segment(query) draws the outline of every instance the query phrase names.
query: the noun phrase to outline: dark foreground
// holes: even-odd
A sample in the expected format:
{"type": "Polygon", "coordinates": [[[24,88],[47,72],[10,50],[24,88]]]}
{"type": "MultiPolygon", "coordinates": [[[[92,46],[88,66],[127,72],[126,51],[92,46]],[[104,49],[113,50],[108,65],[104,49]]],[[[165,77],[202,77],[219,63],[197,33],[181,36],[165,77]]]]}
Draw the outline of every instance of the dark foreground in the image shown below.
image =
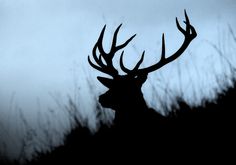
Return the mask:
{"type": "Polygon", "coordinates": [[[79,162],[83,160],[87,162],[105,162],[111,159],[114,161],[137,160],[153,158],[157,160],[164,159],[163,156],[173,158],[173,156],[183,160],[187,157],[191,157],[195,158],[192,161],[204,158],[210,158],[214,159],[223,158],[226,162],[235,157],[235,140],[236,125],[235,114],[236,108],[235,104],[236,92],[236,88],[230,88],[224,95],[220,95],[216,103],[206,103],[205,107],[200,107],[192,109],[185,103],[181,100],[179,101],[180,109],[171,114],[167,118],[163,118],[156,114],[151,114],[150,119],[140,121],[141,125],[134,124],[127,127],[119,127],[113,126],[109,128],[103,125],[97,134],[91,135],[86,128],[79,127],[72,131],[67,137],[65,145],[56,149],[52,153],[42,155],[36,160],[32,164],[58,163],[67,164],[70,162],[79,162]]]}
{"type": "Polygon", "coordinates": [[[167,157],[173,160],[186,160],[187,158],[191,158],[192,162],[205,159],[211,160],[223,159],[225,162],[234,160],[235,156],[235,137],[236,130],[235,109],[236,88],[230,88],[224,95],[220,95],[216,103],[206,103],[205,107],[200,107],[191,109],[187,104],[180,100],[180,110],[177,110],[165,118],[163,118],[156,114],[151,114],[149,120],[140,121],[140,125],[132,124],[128,127],[119,126],[121,127],[111,126],[110,128],[106,126],[101,126],[100,130],[93,136],[88,129],[79,126],[70,133],[66,138],[65,145],[54,149],[51,153],[41,154],[34,160],[26,164],[76,164],[86,160],[87,163],[96,161],[98,163],[113,162],[130,160],[134,161],[141,160],[156,160],[157,162],[161,160],[168,161],[167,157]]]}

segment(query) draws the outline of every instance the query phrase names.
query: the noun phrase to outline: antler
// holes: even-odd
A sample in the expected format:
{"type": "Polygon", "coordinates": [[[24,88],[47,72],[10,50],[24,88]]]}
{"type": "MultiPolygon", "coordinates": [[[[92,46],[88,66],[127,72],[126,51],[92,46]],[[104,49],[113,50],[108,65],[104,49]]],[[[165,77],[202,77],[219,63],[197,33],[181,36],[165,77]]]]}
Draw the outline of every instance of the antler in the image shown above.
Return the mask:
{"type": "MultiPolygon", "coordinates": [[[[145,51],[143,51],[141,58],[133,69],[131,70],[125,67],[123,63],[123,57],[124,51],[122,51],[120,58],[120,66],[123,71],[129,75],[134,75],[147,74],[156,70],[173,61],[179,57],[186,49],[191,42],[197,35],[195,29],[190,23],[190,22],[185,9],[185,21],[183,21],[186,25],[186,29],[184,30],[180,25],[177,18],[176,19],[176,23],[178,30],[185,36],[184,41],[180,48],[173,54],[170,56],[166,58],[165,53],[165,38],[163,33],[162,38],[162,50],[161,57],[160,61],[153,65],[149,67],[140,69],[139,68],[142,62],[143,62],[145,51]]],[[[114,33],[111,48],[109,52],[110,53],[106,53],[103,48],[102,43],[106,25],[104,26],[96,43],[94,47],[92,52],[93,56],[94,59],[97,64],[95,64],[91,61],[89,55],[88,57],[88,61],[91,66],[96,69],[113,77],[119,76],[118,75],[118,71],[114,68],[112,60],[116,52],[128,45],[128,44],[136,35],[136,34],[131,37],[125,42],[122,44],[117,46],[116,44],[117,40],[117,35],[122,24],[120,24],[114,33]],[[96,55],[97,49],[100,53],[98,58],[97,53],[96,55]],[[102,62],[105,61],[105,63],[102,62]]]]}
{"type": "MultiPolygon", "coordinates": [[[[89,55],[88,57],[88,61],[91,66],[96,69],[102,72],[112,76],[112,77],[116,77],[118,75],[118,71],[114,68],[112,60],[116,52],[125,47],[136,35],[136,34],[131,37],[125,42],[122,44],[117,46],[116,44],[117,42],[117,35],[122,24],[121,23],[115,31],[113,37],[111,48],[109,52],[110,53],[106,53],[103,48],[102,43],[106,26],[106,25],[104,26],[96,43],[94,47],[92,52],[94,60],[95,60],[96,64],[95,64],[91,61],[89,55]],[[97,55],[97,50],[99,51],[99,58],[97,55]],[[102,62],[104,61],[105,63],[102,62]]],[[[122,54],[122,56],[124,52],[123,50],[122,54]]]]}
{"type": "Polygon", "coordinates": [[[173,61],[179,57],[186,49],[191,42],[197,35],[197,34],[194,27],[191,25],[185,9],[185,19],[184,23],[186,24],[186,29],[184,30],[180,25],[177,18],[176,19],[176,23],[178,30],[185,36],[184,41],[181,47],[172,55],[167,58],[165,56],[165,38],[163,33],[162,38],[162,50],[161,57],[160,61],[155,64],[151,66],[146,68],[138,69],[143,60],[144,54],[145,53],[144,51],[140,60],[134,68],[133,70],[130,70],[123,65],[123,54],[121,55],[120,62],[121,69],[128,74],[136,74],[134,75],[143,74],[147,74],[153,71],[157,70],[163,66],[173,61]]]}

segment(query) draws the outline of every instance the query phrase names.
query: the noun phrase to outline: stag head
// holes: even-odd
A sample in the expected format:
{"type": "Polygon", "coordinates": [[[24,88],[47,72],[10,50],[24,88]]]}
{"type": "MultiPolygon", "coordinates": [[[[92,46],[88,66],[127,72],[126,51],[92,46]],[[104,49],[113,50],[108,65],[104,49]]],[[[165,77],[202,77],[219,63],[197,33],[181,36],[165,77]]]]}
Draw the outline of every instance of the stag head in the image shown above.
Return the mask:
{"type": "Polygon", "coordinates": [[[96,43],[92,51],[92,55],[95,63],[91,61],[88,55],[88,61],[91,66],[97,70],[108,75],[113,78],[97,77],[97,79],[110,90],[103,94],[99,97],[99,101],[103,107],[110,108],[116,111],[116,118],[122,116],[128,118],[137,114],[138,115],[142,114],[147,108],[141,89],[142,85],[146,81],[148,74],[159,69],[165,65],[173,61],[179,57],[186,49],[190,43],[197,35],[197,34],[193,26],[191,25],[188,16],[185,10],[185,21],[186,27],[184,30],[180,25],[176,17],[176,24],[179,31],[184,35],[184,39],[183,43],[179,49],[173,54],[167,57],[166,58],[165,51],[165,38],[163,33],[162,38],[162,49],[160,61],[148,67],[140,69],[140,66],[144,59],[145,51],[143,51],[140,59],[133,69],[129,69],[124,66],[123,59],[124,51],[121,52],[120,59],[120,66],[125,75],[120,75],[118,71],[113,64],[113,58],[117,52],[127,46],[130,41],[136,36],[136,34],[131,37],[121,45],[117,45],[117,36],[121,26],[120,24],[114,33],[110,51],[105,53],[102,43],[106,26],[104,26],[96,43]],[[99,52],[99,55],[96,53],[99,52]]]}

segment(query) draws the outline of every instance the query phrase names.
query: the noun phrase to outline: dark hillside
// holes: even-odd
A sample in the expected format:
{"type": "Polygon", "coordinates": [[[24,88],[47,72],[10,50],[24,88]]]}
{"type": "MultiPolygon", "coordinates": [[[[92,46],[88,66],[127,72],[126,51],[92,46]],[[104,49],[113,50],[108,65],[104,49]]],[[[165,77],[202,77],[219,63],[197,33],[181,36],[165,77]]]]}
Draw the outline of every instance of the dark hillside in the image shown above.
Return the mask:
{"type": "Polygon", "coordinates": [[[235,112],[236,84],[227,90],[224,94],[220,94],[218,98],[214,103],[210,102],[206,102],[204,107],[199,107],[191,108],[183,101],[179,100],[179,109],[173,108],[175,109],[168,117],[162,118],[150,111],[151,117],[149,121],[139,121],[144,124],[137,126],[132,124],[132,127],[126,128],[113,126],[109,128],[104,124],[96,134],[92,135],[87,128],[83,128],[79,126],[70,133],[66,138],[65,145],[54,149],[52,153],[42,154],[34,161],[29,164],[60,163],[66,164],[69,162],[84,161],[93,161],[96,157],[100,158],[97,161],[103,162],[105,157],[110,157],[123,160],[122,159],[128,156],[130,158],[132,154],[136,155],[135,159],[143,158],[144,155],[152,153],[157,155],[175,155],[199,153],[211,154],[216,153],[222,156],[221,154],[232,154],[235,147],[235,125],[236,127],[235,112]]]}

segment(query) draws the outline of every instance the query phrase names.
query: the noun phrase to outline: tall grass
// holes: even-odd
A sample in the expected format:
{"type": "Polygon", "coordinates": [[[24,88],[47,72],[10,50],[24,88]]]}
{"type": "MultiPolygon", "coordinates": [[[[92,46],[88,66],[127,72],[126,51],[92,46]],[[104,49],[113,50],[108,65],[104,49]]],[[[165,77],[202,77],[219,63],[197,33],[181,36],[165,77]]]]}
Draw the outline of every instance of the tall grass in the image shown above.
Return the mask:
{"type": "MultiPolygon", "coordinates": [[[[40,162],[43,158],[47,163],[47,160],[56,159],[59,157],[67,156],[72,153],[63,153],[69,151],[71,146],[74,150],[78,146],[73,147],[73,142],[84,147],[81,148],[85,149],[87,145],[82,143],[87,142],[85,138],[89,138],[97,131],[103,129],[104,125],[110,126],[112,123],[112,115],[111,110],[103,109],[100,104],[96,103],[94,107],[96,115],[96,123],[97,127],[93,130],[89,129],[89,120],[80,113],[80,102],[78,93],[81,91],[75,82],[74,96],[68,96],[67,103],[65,104],[60,100],[58,95],[51,94],[57,106],[57,108],[62,110],[68,118],[69,127],[63,135],[59,130],[50,130],[50,118],[42,114],[38,114],[38,126],[41,131],[40,135],[36,132],[35,127],[29,124],[20,108],[14,105],[14,97],[12,98],[10,107],[16,111],[20,119],[19,125],[22,125],[19,131],[24,132],[25,136],[20,139],[20,150],[18,156],[11,162],[12,164],[23,163],[28,163],[30,164],[40,162]],[[63,136],[64,138],[64,142],[56,143],[54,137],[56,136],[63,136]],[[71,142],[68,137],[74,136],[78,131],[79,133],[71,142]],[[36,158],[37,161],[32,162],[32,158],[36,158]],[[43,122],[42,118],[48,122],[43,122]],[[53,159],[50,155],[54,155],[53,159]],[[63,147],[65,141],[65,146],[63,147]]],[[[228,104],[235,107],[234,102],[230,102],[231,97],[235,97],[236,67],[232,59],[236,54],[236,49],[232,49],[236,44],[236,36],[232,27],[229,24],[227,35],[228,37],[227,42],[219,39],[220,43],[207,42],[215,50],[216,54],[222,61],[222,67],[228,74],[217,76],[216,75],[215,80],[218,84],[218,88],[215,92],[216,97],[212,100],[202,99],[204,100],[200,105],[190,106],[183,98],[184,89],[180,87],[180,91],[173,91],[168,86],[168,81],[164,82],[159,80],[163,80],[164,80],[161,73],[158,75],[160,79],[156,81],[160,83],[154,83],[154,80],[150,81],[150,88],[152,91],[153,102],[159,99],[160,107],[164,115],[175,116],[181,115],[184,116],[186,111],[200,111],[202,115],[207,114],[203,112],[210,109],[210,112],[207,117],[214,113],[211,109],[217,109],[217,104],[224,105],[228,104]],[[162,99],[159,94],[161,91],[166,96],[162,99]],[[160,86],[159,91],[157,91],[156,85],[160,86]]],[[[88,77],[87,81],[90,91],[90,92],[94,94],[93,100],[97,100],[97,92],[94,86],[88,77]]],[[[1,144],[0,159],[5,159],[6,157],[7,144],[1,144]]],[[[8,137],[8,128],[0,121],[1,134],[7,134],[4,136],[8,137]]],[[[56,116],[53,109],[49,109],[50,116],[56,116]]],[[[182,72],[178,72],[180,78],[182,72]]],[[[79,151],[77,152],[81,153],[84,151],[79,151]]],[[[4,161],[4,163],[9,163],[9,162],[4,161]]],[[[157,103],[151,103],[154,105],[157,103]]],[[[190,120],[194,118],[193,116],[190,120]]]]}

